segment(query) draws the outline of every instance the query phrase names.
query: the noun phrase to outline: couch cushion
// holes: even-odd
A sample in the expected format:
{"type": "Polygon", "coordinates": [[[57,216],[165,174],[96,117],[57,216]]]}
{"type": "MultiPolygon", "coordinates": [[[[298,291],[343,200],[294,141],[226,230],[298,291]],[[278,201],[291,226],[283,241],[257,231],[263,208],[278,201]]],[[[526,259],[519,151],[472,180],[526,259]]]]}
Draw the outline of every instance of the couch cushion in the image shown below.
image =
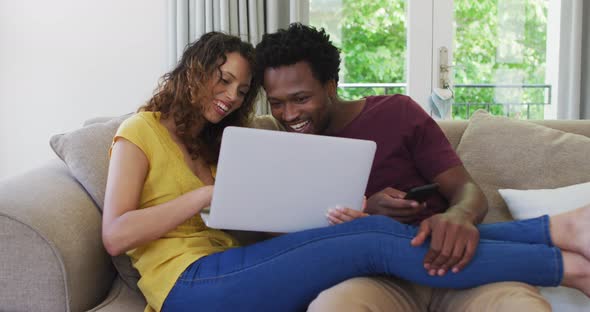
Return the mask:
{"type": "Polygon", "coordinates": [[[584,136],[553,129],[530,122],[511,119],[503,117],[493,116],[482,110],[474,113],[457,148],[457,152],[463,161],[466,168],[481,187],[487,198],[490,209],[484,222],[493,222],[510,220],[511,216],[497,190],[501,188],[526,189],[553,188],[590,181],[590,164],[587,160],[587,155],[590,155],[590,138],[584,136]]]}
{"type": "Polygon", "coordinates": [[[102,211],[104,203],[104,199],[109,160],[108,151],[113,137],[121,122],[131,115],[125,115],[120,117],[115,118],[103,123],[95,123],[68,133],[55,135],[50,140],[50,145],[55,152],[65,163],[68,167],[71,173],[83,186],[95,202],[98,208],[102,211]]]}
{"type": "Polygon", "coordinates": [[[438,124],[444,132],[452,147],[456,150],[463,134],[468,125],[468,121],[462,120],[441,120],[437,122],[438,124]]]}
{"type": "Polygon", "coordinates": [[[110,292],[106,299],[101,304],[90,310],[87,312],[131,312],[135,311],[139,312],[144,310],[147,304],[145,298],[140,294],[127,287],[123,281],[119,279],[116,279],[110,292]]]}
{"type": "Polygon", "coordinates": [[[518,220],[537,217],[544,214],[554,215],[568,211],[585,205],[590,204],[590,182],[578,184],[551,189],[533,189],[529,190],[507,189],[499,189],[498,191],[507,205],[508,209],[513,217],[518,220]]]}

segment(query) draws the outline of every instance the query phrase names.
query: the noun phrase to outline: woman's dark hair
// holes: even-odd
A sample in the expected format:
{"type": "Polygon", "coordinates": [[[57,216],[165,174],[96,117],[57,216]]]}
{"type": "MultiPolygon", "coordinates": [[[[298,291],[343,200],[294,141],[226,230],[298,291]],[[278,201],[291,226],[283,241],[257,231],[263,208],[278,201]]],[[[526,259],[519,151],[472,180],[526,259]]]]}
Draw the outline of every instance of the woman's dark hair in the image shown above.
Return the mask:
{"type": "Polygon", "coordinates": [[[250,87],[240,107],[216,124],[208,122],[203,116],[203,101],[210,101],[212,96],[211,91],[207,89],[207,83],[212,79],[221,79],[221,67],[227,60],[227,53],[237,52],[246,59],[253,73],[255,68],[255,59],[253,46],[237,37],[217,32],[210,32],[205,34],[198,40],[188,45],[175,69],[163,76],[154,95],[139,111],[161,112],[161,118],[165,119],[173,117],[176,127],[176,134],[182,141],[193,159],[203,157],[207,163],[212,164],[217,163],[223,129],[228,126],[246,126],[254,110],[255,100],[258,94],[260,84],[258,79],[253,78],[250,83],[250,87]]]}
{"type": "Polygon", "coordinates": [[[307,62],[310,66],[314,77],[324,84],[331,80],[338,82],[339,67],[341,62],[339,49],[334,46],[331,42],[328,34],[322,29],[318,30],[313,27],[303,25],[299,23],[293,23],[286,29],[281,29],[275,33],[264,35],[261,42],[256,47],[256,72],[258,77],[263,78],[264,71],[268,68],[292,65],[302,61],[307,62]]]}

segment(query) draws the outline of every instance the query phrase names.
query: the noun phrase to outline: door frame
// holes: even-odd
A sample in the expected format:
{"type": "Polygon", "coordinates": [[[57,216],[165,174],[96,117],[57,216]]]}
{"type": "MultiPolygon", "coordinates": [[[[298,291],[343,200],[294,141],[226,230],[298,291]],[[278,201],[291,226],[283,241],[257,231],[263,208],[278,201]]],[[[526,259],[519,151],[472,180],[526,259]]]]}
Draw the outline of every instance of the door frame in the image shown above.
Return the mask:
{"type": "MultiPolygon", "coordinates": [[[[406,71],[407,75],[407,94],[417,102],[429,113],[431,112],[429,98],[434,88],[440,87],[439,70],[440,66],[439,53],[440,47],[446,46],[449,65],[451,65],[453,52],[453,0],[408,0],[407,15],[407,66],[406,71]]],[[[448,76],[452,84],[452,75],[448,76]]]]}

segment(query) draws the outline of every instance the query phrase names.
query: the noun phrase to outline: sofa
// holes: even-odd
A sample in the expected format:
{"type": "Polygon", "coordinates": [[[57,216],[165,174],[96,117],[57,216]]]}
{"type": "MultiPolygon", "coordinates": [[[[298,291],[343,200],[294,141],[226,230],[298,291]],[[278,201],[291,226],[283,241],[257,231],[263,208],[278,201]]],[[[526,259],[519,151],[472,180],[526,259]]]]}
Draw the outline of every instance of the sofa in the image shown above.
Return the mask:
{"type": "MultiPolygon", "coordinates": [[[[128,273],[123,272],[117,262],[129,260],[112,258],[106,252],[101,241],[101,209],[106,173],[107,151],[114,131],[125,116],[112,119],[97,119],[89,121],[81,129],[52,137],[52,147],[61,159],[53,159],[41,167],[0,182],[0,311],[143,311],[146,301],[138,291],[128,273]],[[100,164],[95,165],[98,156],[100,164]]],[[[490,208],[485,222],[511,220],[512,214],[497,189],[553,189],[590,181],[590,120],[574,121],[520,121],[491,116],[484,112],[477,112],[470,121],[438,121],[451,143],[463,160],[466,167],[485,192],[490,208]]],[[[261,128],[277,128],[276,122],[269,116],[257,117],[254,126],[261,128]]],[[[569,299],[561,295],[560,300],[567,303],[569,299]]],[[[247,232],[240,240],[248,241],[247,232]]]]}

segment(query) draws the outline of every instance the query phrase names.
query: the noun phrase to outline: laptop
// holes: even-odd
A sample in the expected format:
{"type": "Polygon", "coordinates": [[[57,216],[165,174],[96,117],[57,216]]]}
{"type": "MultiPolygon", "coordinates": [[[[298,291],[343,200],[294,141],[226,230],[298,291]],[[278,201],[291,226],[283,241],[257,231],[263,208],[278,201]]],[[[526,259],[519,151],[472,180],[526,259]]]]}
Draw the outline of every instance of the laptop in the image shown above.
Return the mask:
{"type": "Polygon", "coordinates": [[[327,210],[338,205],[360,210],[376,148],[376,143],[372,141],[238,127],[227,127],[223,133],[214,191],[210,209],[200,214],[208,227],[222,229],[286,233],[320,227],[329,225],[326,216],[327,210]]]}

